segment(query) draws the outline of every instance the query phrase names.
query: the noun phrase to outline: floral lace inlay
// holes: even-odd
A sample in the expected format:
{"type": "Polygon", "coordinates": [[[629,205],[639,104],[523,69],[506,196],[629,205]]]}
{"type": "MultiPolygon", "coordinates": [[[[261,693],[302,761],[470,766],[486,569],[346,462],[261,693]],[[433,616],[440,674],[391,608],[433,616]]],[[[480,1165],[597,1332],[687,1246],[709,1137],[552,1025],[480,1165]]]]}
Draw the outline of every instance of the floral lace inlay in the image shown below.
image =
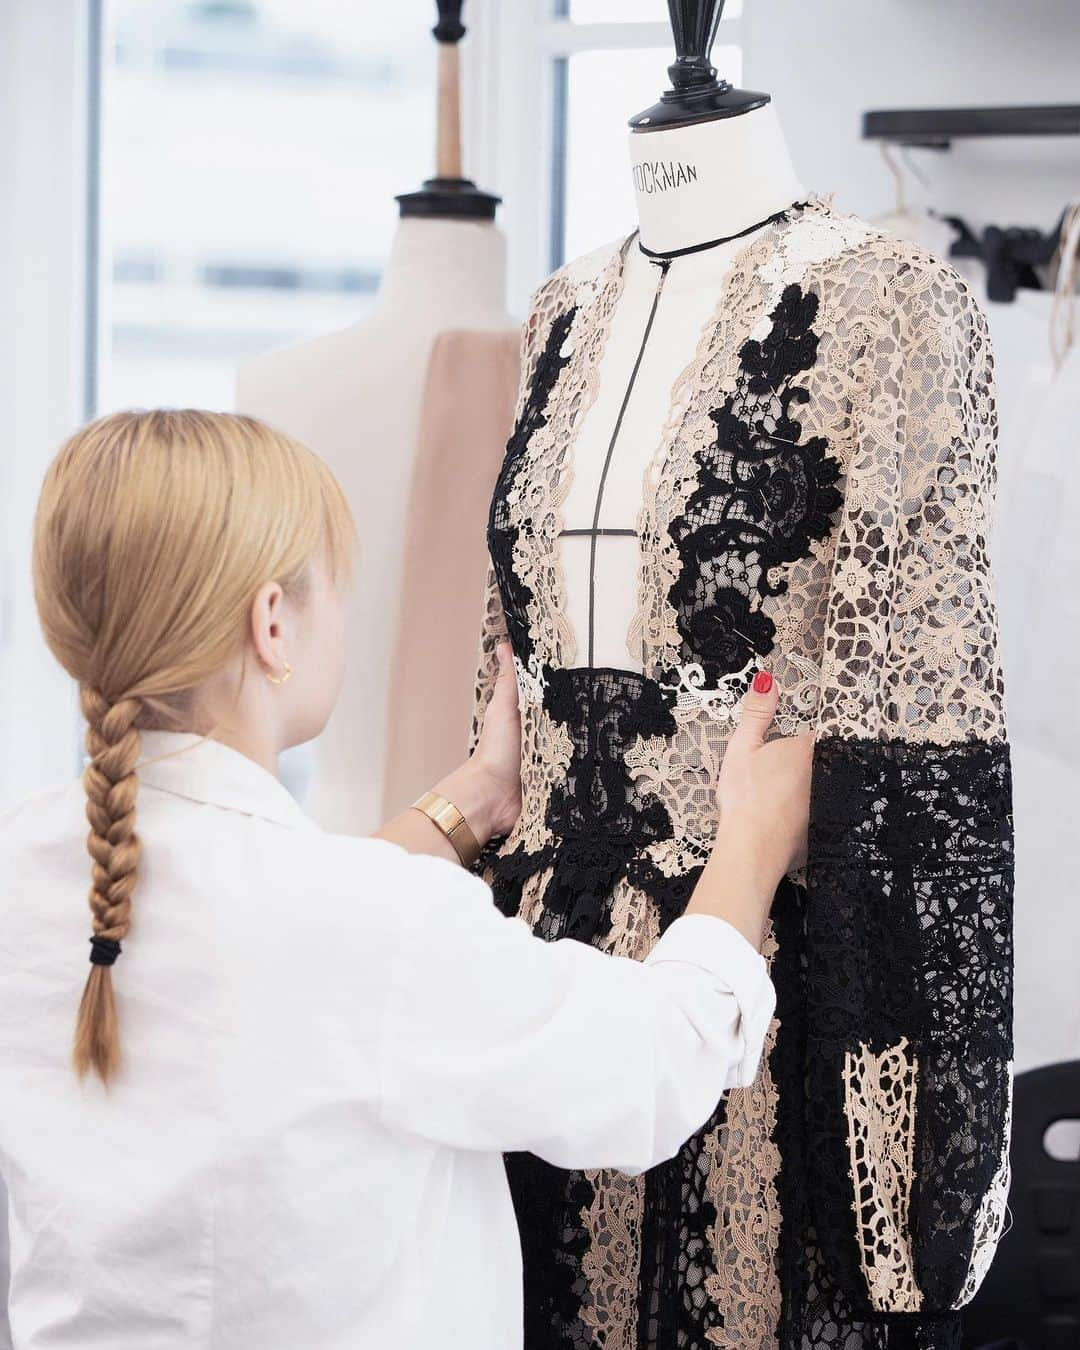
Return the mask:
{"type": "Polygon", "coordinates": [[[740,349],[736,389],[710,415],[717,431],[714,442],[694,455],[699,467],[698,484],[669,528],[681,563],[669,594],[683,643],[681,667],[689,663],[703,671],[705,685],[718,686],[725,675],[741,677],[729,698],[744,693],[755,657],[767,657],[774,647],[775,621],[759,607],[763,597],[782,595],[788,584],[780,573],[783,565],[809,555],[811,542],[827,538],[842,497],[835,485],[841,471],[823,436],[802,437],[802,428],[792,410],[810,397],[795,378],[816,364],[819,339],[812,326],[819,310],[818,297],[793,283],[785,289],[760,338],[749,338],[740,349]]]}

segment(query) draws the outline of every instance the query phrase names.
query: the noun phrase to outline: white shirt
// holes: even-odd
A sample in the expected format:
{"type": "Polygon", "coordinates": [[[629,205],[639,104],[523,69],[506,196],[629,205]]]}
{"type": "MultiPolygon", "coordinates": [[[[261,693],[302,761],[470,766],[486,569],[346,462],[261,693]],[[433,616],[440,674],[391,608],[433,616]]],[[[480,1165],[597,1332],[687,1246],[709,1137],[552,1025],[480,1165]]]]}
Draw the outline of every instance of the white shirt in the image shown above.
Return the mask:
{"type": "Polygon", "coordinates": [[[80,784],[32,800],[0,824],[0,1174],[9,1194],[10,1294],[0,1284],[0,1344],[33,1350],[515,1350],[522,1338],[520,1248],[500,1150],[529,1150],[559,1166],[644,1169],[670,1156],[711,1113],[724,1088],[753,1081],[775,998],[762,959],[732,927],[705,915],[679,918],[643,965],[570,941],[547,944],[495,910],[487,886],[455,866],[377,841],[321,833],[273,776],[234,750],[192,736],[146,734],[136,819],[143,850],[131,932],[114,972],[125,1061],[122,1076],[107,1093],[93,1078],[80,1085],[69,1066],[73,1024],[89,961],[84,799],[80,784]]]}

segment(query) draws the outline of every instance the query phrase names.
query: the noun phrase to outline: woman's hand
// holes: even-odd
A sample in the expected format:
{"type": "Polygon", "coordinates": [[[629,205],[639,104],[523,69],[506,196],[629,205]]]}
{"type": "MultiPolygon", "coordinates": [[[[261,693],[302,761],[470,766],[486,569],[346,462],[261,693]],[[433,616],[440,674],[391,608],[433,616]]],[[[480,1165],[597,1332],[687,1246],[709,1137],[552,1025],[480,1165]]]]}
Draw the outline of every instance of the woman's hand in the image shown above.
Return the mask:
{"type": "MultiPolygon", "coordinates": [[[[435,792],[451,801],[463,815],[481,847],[492,837],[509,833],[521,811],[520,744],[521,739],[517,684],[510,644],[504,641],[498,646],[499,674],[484,719],[483,731],[472,756],[433,787],[435,792]]],[[[458,855],[451,841],[423,813],[408,809],[390,821],[376,834],[415,853],[425,853],[455,861],[458,855]]]]}
{"type": "Polygon", "coordinates": [[[503,641],[498,646],[499,675],[484,716],[483,729],[473,754],[465,763],[436,786],[435,790],[452,801],[463,814],[482,844],[492,837],[509,833],[518,818],[521,808],[521,732],[516,675],[510,643],[503,641]]]}
{"type": "Polygon", "coordinates": [[[732,861],[739,860],[749,871],[760,876],[764,884],[775,889],[785,874],[805,862],[806,853],[813,737],[809,734],[765,740],[774,718],[778,699],[777,683],[768,672],[758,672],[754,686],[743,698],[740,721],[728,745],[719,776],[717,790],[719,825],[714,851],[732,861]]]}
{"type": "Polygon", "coordinates": [[[518,702],[518,686],[511,645],[507,640],[498,645],[499,672],[491,699],[485,712],[482,732],[469,763],[476,772],[486,775],[491,787],[491,835],[508,834],[516,822],[521,810],[521,726],[518,702]]]}
{"type": "Polygon", "coordinates": [[[776,889],[785,874],[805,862],[813,739],[810,734],[764,741],[776,711],[778,689],[770,674],[761,671],[743,701],[740,720],[726,750],[717,785],[719,824],[712,853],[689,905],[688,912],[709,912],[729,920],[760,949],[766,919],[776,889]]]}

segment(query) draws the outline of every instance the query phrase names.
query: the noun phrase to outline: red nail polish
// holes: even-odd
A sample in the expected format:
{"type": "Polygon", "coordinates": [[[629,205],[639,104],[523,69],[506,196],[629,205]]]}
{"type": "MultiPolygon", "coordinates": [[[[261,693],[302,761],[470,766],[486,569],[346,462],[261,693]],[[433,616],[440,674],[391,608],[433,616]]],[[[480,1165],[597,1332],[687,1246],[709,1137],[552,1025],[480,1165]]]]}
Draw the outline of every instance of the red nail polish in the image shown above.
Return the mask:
{"type": "Polygon", "coordinates": [[[773,678],[770,672],[763,670],[759,670],[754,677],[752,686],[754,691],[760,694],[768,693],[771,689],[773,684],[773,678]]]}

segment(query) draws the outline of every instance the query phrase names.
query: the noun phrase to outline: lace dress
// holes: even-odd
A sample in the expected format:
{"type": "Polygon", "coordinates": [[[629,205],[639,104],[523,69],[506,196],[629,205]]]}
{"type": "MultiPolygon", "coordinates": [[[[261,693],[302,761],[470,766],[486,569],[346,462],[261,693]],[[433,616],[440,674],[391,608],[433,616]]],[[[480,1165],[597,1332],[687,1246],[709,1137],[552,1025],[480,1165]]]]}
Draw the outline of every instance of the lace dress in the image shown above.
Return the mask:
{"type": "Polygon", "coordinates": [[[673,389],[668,423],[642,484],[637,605],[625,669],[578,665],[560,558],[561,509],[573,470],[575,433],[590,405],[631,239],[566,265],[538,288],[525,326],[519,410],[490,508],[490,563],[475,732],[494,681],[494,641],[508,633],[517,663],[523,722],[524,809],[515,830],[481,861],[500,907],[549,940],[567,936],[640,959],[687,902],[715,831],[714,785],[738,703],[756,667],[769,667],[780,685],[779,734],[815,734],[809,865],[779,887],[767,948],[780,1000],[758,1083],[730,1094],[676,1158],[640,1177],[561,1171],[527,1155],[506,1160],[523,1237],[528,1350],[671,1350],[950,1345],[995,1248],[1005,1213],[1011,1068],[1011,802],[1002,681],[985,542],[994,489],[996,421],[986,324],[964,281],[943,262],[817,200],[794,207],[741,249],[726,274],[693,358],[673,389]]]}

